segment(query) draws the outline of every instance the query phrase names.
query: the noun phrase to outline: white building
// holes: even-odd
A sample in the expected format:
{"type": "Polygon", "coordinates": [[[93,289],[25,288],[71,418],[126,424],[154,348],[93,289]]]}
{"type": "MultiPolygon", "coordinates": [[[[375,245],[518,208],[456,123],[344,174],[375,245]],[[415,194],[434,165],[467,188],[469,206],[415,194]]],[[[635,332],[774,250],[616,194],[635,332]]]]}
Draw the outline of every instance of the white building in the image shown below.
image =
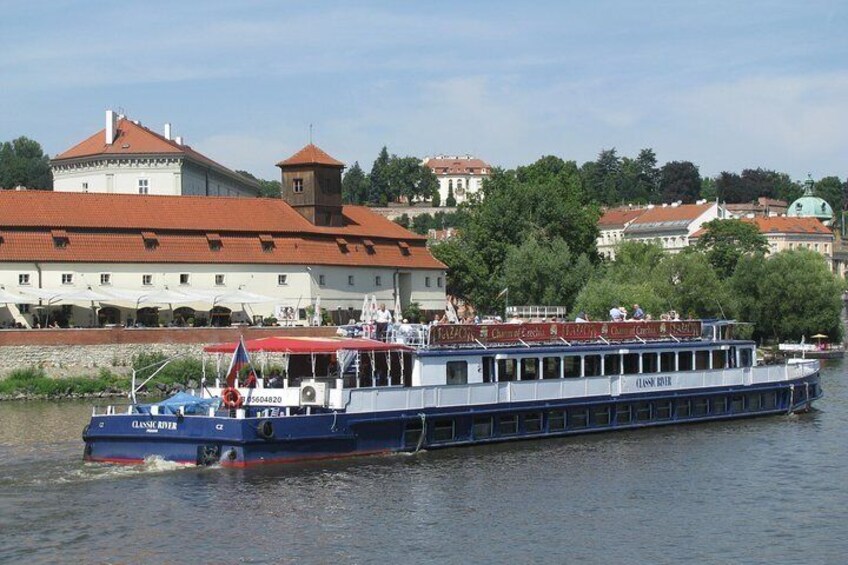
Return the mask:
{"type": "Polygon", "coordinates": [[[306,310],[318,301],[336,323],[359,317],[365,295],[374,295],[391,308],[399,297],[402,308],[416,301],[423,311],[443,312],[445,301],[445,267],[429,253],[425,239],[362,206],[341,206],[341,164],[311,145],[282,163],[284,194],[296,195],[294,206],[281,199],[202,197],[0,190],[0,287],[13,293],[45,296],[40,306],[0,307],[0,321],[34,325],[49,309],[52,318],[79,326],[99,324],[167,324],[174,320],[213,323],[220,325],[295,312],[299,320],[306,318],[306,310]],[[54,299],[48,297],[87,289],[116,298],[97,301],[54,299]],[[260,303],[241,303],[245,292],[271,299],[260,303]],[[192,300],[170,300],[166,291],[181,293],[192,300]],[[142,296],[164,296],[157,304],[142,296]]]}
{"type": "Polygon", "coordinates": [[[482,160],[469,155],[458,156],[439,155],[425,158],[423,163],[433,171],[439,182],[439,192],[442,204],[444,207],[449,193],[452,192],[457,203],[465,202],[471,194],[476,194],[482,187],[483,180],[491,174],[491,166],[482,160]]]}
{"type": "Polygon", "coordinates": [[[598,252],[601,256],[610,260],[614,260],[616,248],[624,239],[624,230],[638,217],[648,209],[644,207],[639,208],[633,207],[621,207],[607,210],[599,220],[598,224],[599,230],[599,234],[596,243],[598,252]]]}
{"type": "Polygon", "coordinates": [[[106,127],[102,130],[57,156],[51,162],[55,191],[130,194],[226,196],[258,196],[259,183],[225,167],[194,150],[179,137],[171,137],[171,124],[165,124],[162,135],[110,110],[106,114],[106,127]]]}
{"type": "Polygon", "coordinates": [[[623,230],[623,239],[627,241],[638,241],[658,244],[667,252],[675,253],[690,245],[690,237],[700,230],[703,224],[717,218],[726,216],[724,210],[716,203],[709,203],[705,201],[700,201],[695,204],[664,204],[660,206],[650,206],[630,222],[623,230]]]}

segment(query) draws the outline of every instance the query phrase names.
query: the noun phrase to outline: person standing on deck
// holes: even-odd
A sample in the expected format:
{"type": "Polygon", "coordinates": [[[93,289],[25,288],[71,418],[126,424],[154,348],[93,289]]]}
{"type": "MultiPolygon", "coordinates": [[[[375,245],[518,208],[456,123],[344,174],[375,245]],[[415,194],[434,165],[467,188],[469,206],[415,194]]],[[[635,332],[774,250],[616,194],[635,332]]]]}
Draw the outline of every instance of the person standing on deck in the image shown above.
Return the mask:
{"type": "Polygon", "coordinates": [[[388,325],[391,321],[391,313],[386,308],[385,303],[381,303],[375,318],[377,339],[381,341],[384,340],[388,325]]]}

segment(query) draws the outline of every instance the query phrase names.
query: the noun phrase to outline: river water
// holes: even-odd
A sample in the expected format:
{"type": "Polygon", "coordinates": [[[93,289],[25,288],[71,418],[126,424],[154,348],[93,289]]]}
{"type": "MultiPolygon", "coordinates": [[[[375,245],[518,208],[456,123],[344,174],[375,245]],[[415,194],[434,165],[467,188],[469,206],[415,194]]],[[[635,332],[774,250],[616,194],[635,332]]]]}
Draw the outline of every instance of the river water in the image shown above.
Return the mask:
{"type": "Polygon", "coordinates": [[[90,415],[90,403],[60,402],[0,403],[0,562],[53,563],[194,563],[206,561],[257,563],[319,562],[558,563],[577,561],[622,563],[696,561],[702,563],[844,563],[848,557],[848,364],[841,361],[824,362],[823,381],[825,395],[813,413],[469,448],[249,470],[177,468],[162,462],[127,468],[83,463],[80,433],[90,415]]]}

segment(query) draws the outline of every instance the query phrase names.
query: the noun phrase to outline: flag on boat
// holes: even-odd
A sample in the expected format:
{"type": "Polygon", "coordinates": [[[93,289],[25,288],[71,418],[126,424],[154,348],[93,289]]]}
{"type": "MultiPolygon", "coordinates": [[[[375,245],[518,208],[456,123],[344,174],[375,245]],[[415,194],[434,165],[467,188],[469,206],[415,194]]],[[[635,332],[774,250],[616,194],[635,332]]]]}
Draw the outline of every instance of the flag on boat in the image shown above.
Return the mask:
{"type": "Polygon", "coordinates": [[[238,379],[238,376],[242,368],[250,364],[250,361],[248,353],[244,343],[243,336],[241,336],[238,344],[234,350],[230,366],[227,373],[226,381],[228,387],[234,387],[238,379]]]}

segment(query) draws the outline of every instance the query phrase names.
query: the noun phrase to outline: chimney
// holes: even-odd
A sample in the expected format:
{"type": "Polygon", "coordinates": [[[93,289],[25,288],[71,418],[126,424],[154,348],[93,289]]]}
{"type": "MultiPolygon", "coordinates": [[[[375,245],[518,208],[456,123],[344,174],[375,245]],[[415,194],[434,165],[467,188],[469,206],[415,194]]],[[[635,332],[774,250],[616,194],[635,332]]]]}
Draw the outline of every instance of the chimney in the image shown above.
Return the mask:
{"type": "Polygon", "coordinates": [[[111,145],[114,141],[116,137],[117,133],[117,128],[118,118],[115,112],[111,110],[107,110],[106,113],[105,142],[106,145],[111,145]]]}
{"type": "Polygon", "coordinates": [[[173,140],[179,145],[183,145],[183,140],[182,136],[178,136],[173,140]]]}
{"type": "Polygon", "coordinates": [[[164,136],[167,140],[171,140],[171,124],[169,123],[165,123],[164,126],[164,136]]]}

